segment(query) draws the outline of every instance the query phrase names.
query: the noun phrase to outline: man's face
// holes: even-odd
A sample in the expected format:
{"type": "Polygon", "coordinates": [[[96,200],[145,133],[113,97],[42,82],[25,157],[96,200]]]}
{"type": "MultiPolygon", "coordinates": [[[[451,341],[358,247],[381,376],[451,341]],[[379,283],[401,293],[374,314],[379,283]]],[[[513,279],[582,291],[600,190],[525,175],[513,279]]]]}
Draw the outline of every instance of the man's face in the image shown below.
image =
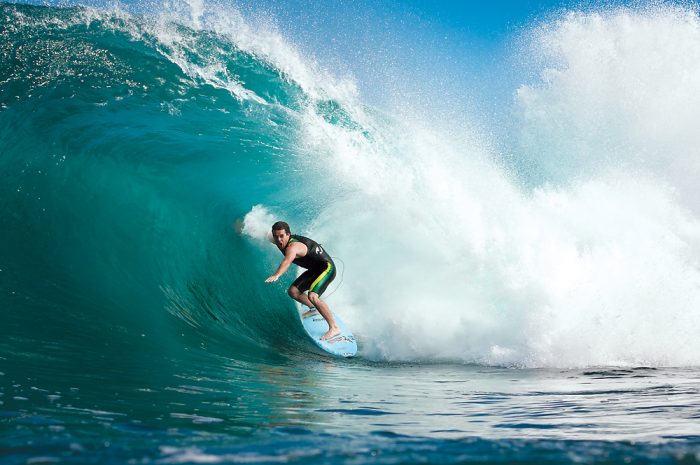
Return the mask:
{"type": "Polygon", "coordinates": [[[279,230],[274,230],[272,233],[275,244],[281,249],[285,247],[291,235],[287,233],[283,228],[279,230]]]}

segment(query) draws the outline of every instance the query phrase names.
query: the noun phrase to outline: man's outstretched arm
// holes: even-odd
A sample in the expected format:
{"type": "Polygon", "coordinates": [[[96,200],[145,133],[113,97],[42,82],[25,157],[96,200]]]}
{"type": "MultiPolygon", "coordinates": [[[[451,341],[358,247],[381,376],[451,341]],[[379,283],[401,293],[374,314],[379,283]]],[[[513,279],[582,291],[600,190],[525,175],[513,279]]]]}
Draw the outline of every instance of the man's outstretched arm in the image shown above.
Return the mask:
{"type": "Polygon", "coordinates": [[[295,247],[289,246],[286,251],[285,257],[274,274],[268,277],[265,281],[267,283],[274,282],[278,280],[280,276],[284,274],[288,269],[291,264],[296,257],[296,252],[295,247]]]}

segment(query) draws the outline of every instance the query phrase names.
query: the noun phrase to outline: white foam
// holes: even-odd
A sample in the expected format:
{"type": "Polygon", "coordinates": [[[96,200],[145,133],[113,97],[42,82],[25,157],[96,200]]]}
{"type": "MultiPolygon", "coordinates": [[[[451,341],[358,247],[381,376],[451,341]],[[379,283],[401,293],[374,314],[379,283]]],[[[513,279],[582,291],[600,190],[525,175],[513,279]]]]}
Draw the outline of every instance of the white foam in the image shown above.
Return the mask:
{"type": "Polygon", "coordinates": [[[533,366],[647,365],[700,365],[700,315],[695,310],[700,303],[700,225],[687,192],[693,192],[698,132],[691,130],[698,120],[696,77],[700,61],[695,59],[698,28],[695,14],[674,9],[632,13],[622,9],[608,14],[572,15],[542,29],[536,52],[558,50],[561,69],[545,68],[543,83],[518,90],[519,105],[525,115],[522,128],[544,167],[549,161],[557,182],[526,191],[493,161],[495,155],[478,144],[478,135],[459,140],[439,134],[431,125],[376,125],[371,136],[325,123],[313,114],[307,115],[305,140],[310,170],[323,158],[323,173],[342,193],[319,217],[309,232],[346,264],[343,284],[329,302],[361,337],[364,355],[378,360],[457,360],[480,363],[533,366]],[[647,155],[647,163],[635,164],[641,151],[647,155]],[[681,171],[664,168],[671,158],[681,171]],[[606,45],[614,49],[607,57],[599,55],[606,45]]]}
{"type": "Polygon", "coordinates": [[[256,205],[244,216],[241,232],[244,235],[262,242],[272,242],[271,227],[276,220],[270,211],[264,205],[256,205]]]}
{"type": "Polygon", "coordinates": [[[280,455],[252,452],[239,452],[223,453],[219,451],[216,453],[210,453],[196,447],[182,448],[167,446],[161,446],[160,450],[163,456],[158,462],[165,463],[285,463],[295,459],[302,458],[312,457],[318,454],[317,450],[313,449],[309,449],[294,451],[288,454],[280,455]]]}
{"type": "Polygon", "coordinates": [[[522,149],[537,165],[545,168],[553,180],[597,173],[612,165],[651,172],[680,190],[684,203],[700,213],[697,179],[700,175],[700,159],[697,148],[700,144],[697,122],[700,117],[700,19],[695,11],[675,6],[642,10],[619,9],[597,13],[570,13],[533,31],[530,51],[537,66],[541,68],[539,81],[521,87],[516,94],[521,117],[522,149]]]}

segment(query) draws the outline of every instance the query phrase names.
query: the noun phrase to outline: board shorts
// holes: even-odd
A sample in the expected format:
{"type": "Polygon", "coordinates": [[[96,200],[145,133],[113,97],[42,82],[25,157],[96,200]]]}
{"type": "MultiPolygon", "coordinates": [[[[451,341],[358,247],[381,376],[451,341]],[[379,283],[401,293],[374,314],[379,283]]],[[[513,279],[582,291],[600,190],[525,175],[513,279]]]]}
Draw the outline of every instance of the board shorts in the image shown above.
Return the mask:
{"type": "Polygon", "coordinates": [[[302,293],[307,291],[316,293],[320,296],[326,289],[336,276],[336,268],[333,262],[327,262],[326,267],[322,268],[315,268],[309,269],[304,272],[294,281],[292,285],[298,288],[302,293]]]}

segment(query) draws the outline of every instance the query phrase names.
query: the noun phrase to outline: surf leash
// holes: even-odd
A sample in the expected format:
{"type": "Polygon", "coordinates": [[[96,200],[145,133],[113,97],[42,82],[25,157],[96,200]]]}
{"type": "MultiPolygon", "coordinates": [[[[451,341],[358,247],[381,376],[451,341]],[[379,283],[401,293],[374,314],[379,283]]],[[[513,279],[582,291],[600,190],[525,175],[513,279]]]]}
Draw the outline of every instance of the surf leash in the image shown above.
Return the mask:
{"type": "Polygon", "coordinates": [[[334,293],[341,287],[343,280],[345,265],[342,259],[338,257],[331,257],[334,261],[337,260],[342,264],[342,267],[340,280],[337,285],[335,289],[331,292],[325,295],[326,298],[330,297],[333,293],[334,293]]]}

